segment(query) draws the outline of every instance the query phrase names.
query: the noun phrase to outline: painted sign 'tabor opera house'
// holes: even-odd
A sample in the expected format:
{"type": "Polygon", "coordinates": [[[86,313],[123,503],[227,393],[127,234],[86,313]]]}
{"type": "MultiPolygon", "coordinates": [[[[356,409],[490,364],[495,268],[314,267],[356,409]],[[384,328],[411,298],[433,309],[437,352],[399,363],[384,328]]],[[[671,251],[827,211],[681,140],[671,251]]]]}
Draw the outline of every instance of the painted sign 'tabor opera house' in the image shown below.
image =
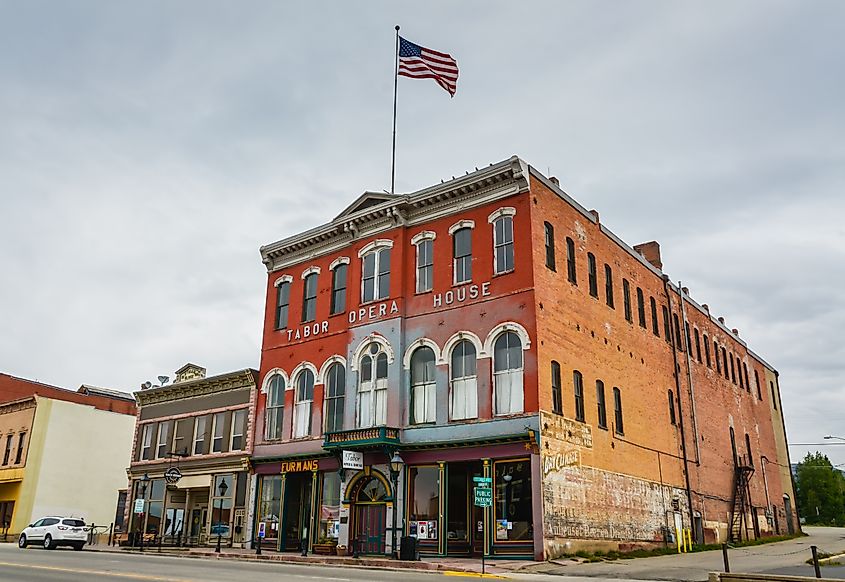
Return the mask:
{"type": "Polygon", "coordinates": [[[389,554],[402,536],[416,536],[423,554],[552,557],[585,546],[662,543],[686,527],[701,541],[785,533],[797,527],[776,371],[748,348],[739,335],[663,275],[657,242],[630,248],[550,179],[515,157],[463,177],[407,195],[365,193],[331,222],[261,248],[268,275],[259,391],[254,425],[252,536],[262,539],[264,549],[295,550],[329,542],[375,554],[389,554]],[[477,506],[475,488],[490,483],[492,507],[477,506]]]}

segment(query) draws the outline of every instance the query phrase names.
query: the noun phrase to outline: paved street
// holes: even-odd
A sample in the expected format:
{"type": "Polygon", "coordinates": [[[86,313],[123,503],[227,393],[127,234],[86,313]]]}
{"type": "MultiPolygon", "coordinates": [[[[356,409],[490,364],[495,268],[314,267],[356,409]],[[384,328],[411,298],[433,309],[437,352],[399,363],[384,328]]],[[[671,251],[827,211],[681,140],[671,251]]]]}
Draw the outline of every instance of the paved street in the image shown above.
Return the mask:
{"type": "MultiPolygon", "coordinates": [[[[0,544],[0,582],[104,582],[108,581],[187,582],[230,582],[234,580],[324,580],[332,582],[430,581],[444,578],[459,579],[457,573],[379,570],[346,566],[342,567],[330,566],[183,558],[147,554],[143,555],[89,551],[77,552],[67,549],[48,551],[37,548],[20,550],[13,544],[0,544]]],[[[705,581],[709,571],[722,571],[721,551],[699,553],[589,564],[559,565],[552,563],[537,564],[519,572],[503,574],[506,578],[539,582],[570,582],[607,580],[658,580],[705,581]]],[[[817,545],[821,551],[832,553],[845,552],[845,528],[807,528],[808,537],[790,541],[741,549],[730,550],[731,570],[737,572],[774,573],[813,576],[813,568],[803,562],[810,557],[810,545],[817,545]]],[[[845,579],[845,567],[823,567],[823,577],[845,579]]]]}

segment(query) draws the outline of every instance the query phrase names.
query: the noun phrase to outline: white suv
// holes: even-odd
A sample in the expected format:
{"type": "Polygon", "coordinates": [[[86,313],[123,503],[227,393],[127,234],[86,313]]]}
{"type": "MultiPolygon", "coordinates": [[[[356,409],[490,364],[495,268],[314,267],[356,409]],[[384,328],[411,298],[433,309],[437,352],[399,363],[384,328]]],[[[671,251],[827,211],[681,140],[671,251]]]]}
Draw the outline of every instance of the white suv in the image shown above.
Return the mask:
{"type": "Polygon", "coordinates": [[[81,550],[86,542],[87,537],[84,520],[77,518],[66,518],[55,516],[50,516],[38,520],[23,530],[19,537],[18,544],[20,548],[25,548],[28,544],[39,543],[46,549],[53,549],[60,545],[70,545],[76,550],[81,550]]]}

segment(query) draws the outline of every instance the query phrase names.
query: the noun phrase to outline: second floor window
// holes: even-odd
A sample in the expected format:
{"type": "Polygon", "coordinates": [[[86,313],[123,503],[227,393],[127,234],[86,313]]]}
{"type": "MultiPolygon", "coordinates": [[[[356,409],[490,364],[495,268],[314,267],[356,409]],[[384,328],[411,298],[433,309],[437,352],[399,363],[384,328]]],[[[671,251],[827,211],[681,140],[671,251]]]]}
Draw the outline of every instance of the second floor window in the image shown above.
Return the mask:
{"type": "Polygon", "coordinates": [[[307,275],[304,280],[303,295],[302,322],[314,321],[316,317],[317,283],[317,273],[313,272],[307,275]]]}
{"type": "Polygon", "coordinates": [[[605,389],[603,381],[597,379],[596,384],[597,414],[597,423],[600,428],[607,429],[607,417],[606,410],[605,389]]]}
{"type": "Polygon", "coordinates": [[[265,409],[265,440],[276,440],[282,438],[282,430],[284,407],[284,399],[285,383],[284,378],[280,375],[275,375],[270,379],[267,390],[265,409]]]}
{"type": "Polygon", "coordinates": [[[563,415],[562,400],[561,375],[561,369],[560,364],[556,361],[551,361],[551,376],[552,398],[552,411],[556,414],[563,415]]]}
{"type": "Polygon", "coordinates": [[[668,401],[670,424],[675,425],[676,423],[676,416],[675,409],[674,394],[672,390],[668,390],[668,401]]]}
{"type": "Polygon", "coordinates": [[[463,420],[477,417],[477,356],[475,347],[469,340],[461,340],[453,347],[451,355],[451,367],[450,371],[451,379],[450,418],[454,420],[463,420]]]}
{"type": "Polygon", "coordinates": [[[631,297],[630,288],[630,284],[627,279],[623,279],[623,293],[624,313],[625,319],[629,322],[633,322],[632,316],[631,297]]]}
{"type": "Polygon", "coordinates": [[[668,308],[664,305],[662,305],[662,310],[664,326],[664,338],[666,342],[671,344],[672,342],[671,326],[668,308]]]}
{"type": "Polygon", "coordinates": [[[311,414],[313,398],[315,379],[313,372],[311,370],[305,369],[297,376],[294,413],[294,425],[293,434],[294,438],[302,438],[311,435],[311,414]]]}
{"type": "Polygon", "coordinates": [[[707,367],[711,367],[711,363],[710,346],[707,334],[703,334],[703,338],[704,350],[705,360],[707,367]]]}
{"type": "Polygon", "coordinates": [[[545,250],[545,261],[546,267],[553,271],[556,271],[554,229],[550,223],[546,222],[544,224],[545,250]]]}
{"type": "Polygon", "coordinates": [[[244,449],[244,438],[246,423],[247,410],[241,409],[242,410],[237,410],[232,413],[231,428],[230,444],[229,451],[238,451],[244,449]]]}
{"type": "Polygon", "coordinates": [[[620,435],[624,435],[623,415],[621,397],[621,390],[617,387],[613,387],[614,400],[615,422],[615,432],[620,435]]]}
{"type": "Polygon", "coordinates": [[[194,427],[193,444],[192,450],[194,455],[199,455],[206,454],[206,432],[208,421],[208,416],[201,416],[196,419],[194,427]]]}
{"type": "Polygon", "coordinates": [[[275,329],[283,329],[287,327],[288,323],[288,316],[291,282],[283,282],[277,286],[276,298],[275,321],[275,329]]]}
{"type": "Polygon", "coordinates": [[[216,453],[223,452],[225,432],[225,413],[217,413],[213,415],[212,446],[212,452],[216,453]]]}
{"type": "Polygon", "coordinates": [[[472,243],[471,239],[472,229],[468,227],[464,227],[455,231],[453,235],[453,280],[454,284],[459,284],[471,281],[472,277],[472,243]]]}
{"type": "Polygon", "coordinates": [[[573,239],[567,237],[566,240],[567,262],[567,277],[570,282],[577,285],[577,276],[575,258],[575,247],[573,239]]]}
{"type": "Polygon", "coordinates": [[[7,435],[6,442],[5,450],[3,460],[3,465],[8,465],[10,460],[12,449],[13,435],[7,435]]]}
{"type": "Polygon", "coordinates": [[[514,268],[514,247],[513,220],[512,216],[507,215],[497,218],[494,222],[494,255],[495,269],[494,274],[500,274],[512,271],[514,268]]]}
{"type": "Polygon", "coordinates": [[[172,453],[182,456],[187,456],[189,453],[188,446],[186,443],[186,438],[190,441],[193,419],[191,418],[183,418],[174,421],[172,448],[172,453]]]}
{"type": "Polygon", "coordinates": [[[590,295],[597,298],[598,296],[597,269],[595,256],[591,253],[588,253],[588,273],[589,291],[590,295]]]}
{"type": "Polygon", "coordinates": [[[637,297],[638,319],[639,324],[642,328],[646,328],[647,325],[646,321],[646,317],[644,301],[644,295],[642,289],[638,287],[636,291],[637,297]]]}
{"type": "Polygon", "coordinates": [[[359,375],[357,409],[357,423],[359,428],[378,426],[386,424],[387,410],[387,390],[388,360],[387,355],[378,343],[372,342],[360,362],[359,375]]]}
{"type": "Polygon", "coordinates": [[[499,335],[494,344],[494,414],[503,415],[519,413],[523,412],[523,363],[522,342],[516,333],[508,331],[499,335]]]}
{"type": "Polygon", "coordinates": [[[171,424],[167,422],[159,423],[156,458],[165,458],[169,456],[170,451],[167,450],[170,439],[170,432],[171,424]]]}
{"type": "Polygon", "coordinates": [[[142,435],[141,460],[151,460],[153,457],[152,445],[154,425],[152,424],[145,424],[142,429],[142,435]]]}
{"type": "Polygon", "coordinates": [[[416,293],[422,293],[433,290],[433,240],[429,239],[424,239],[416,245],[417,252],[416,263],[417,270],[416,293]]]}
{"type": "Polygon", "coordinates": [[[25,441],[27,433],[25,432],[20,432],[18,440],[18,446],[15,460],[15,464],[20,464],[22,461],[23,454],[25,441]]]}
{"type": "Polygon", "coordinates": [[[615,308],[614,302],[613,285],[613,277],[612,268],[607,264],[604,265],[605,271],[605,281],[606,305],[612,308],[615,308]]]}
{"type": "Polygon", "coordinates": [[[652,330],[653,334],[658,337],[660,336],[658,319],[656,302],[653,296],[650,299],[650,303],[652,330]]]}
{"type": "Polygon", "coordinates": [[[343,421],[345,397],[345,367],[340,363],[334,363],[328,370],[325,389],[325,422],[326,426],[325,431],[330,432],[339,431],[343,429],[343,421]]]}
{"type": "Polygon", "coordinates": [[[433,350],[426,345],[415,350],[411,358],[411,405],[410,410],[411,416],[410,420],[411,424],[415,424],[435,422],[436,416],[435,399],[436,395],[435,372],[435,356],[433,350]]]}
{"type": "Polygon", "coordinates": [[[362,302],[368,302],[387,298],[389,296],[391,248],[383,248],[369,252],[363,256],[362,283],[362,302]]]}
{"type": "Polygon", "coordinates": [[[332,270],[332,291],[330,311],[332,315],[344,312],[346,308],[347,274],[348,268],[347,264],[339,264],[332,270]]]}
{"type": "Polygon", "coordinates": [[[574,399],[575,405],[575,419],[583,423],[585,420],[584,394],[583,389],[583,378],[581,373],[577,370],[573,372],[574,399]]]}

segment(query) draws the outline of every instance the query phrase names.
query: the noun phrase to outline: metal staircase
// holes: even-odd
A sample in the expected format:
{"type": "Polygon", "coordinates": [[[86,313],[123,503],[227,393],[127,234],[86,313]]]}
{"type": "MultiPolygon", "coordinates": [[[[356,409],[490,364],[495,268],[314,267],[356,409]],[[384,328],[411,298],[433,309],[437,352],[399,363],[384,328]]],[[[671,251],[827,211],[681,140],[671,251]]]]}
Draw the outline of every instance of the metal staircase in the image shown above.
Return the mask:
{"type": "Polygon", "coordinates": [[[729,541],[738,542],[744,539],[752,539],[756,532],[756,524],[749,523],[749,513],[751,506],[751,499],[749,485],[750,479],[754,472],[754,468],[749,458],[738,454],[735,458],[735,469],[734,484],[729,541]]]}

